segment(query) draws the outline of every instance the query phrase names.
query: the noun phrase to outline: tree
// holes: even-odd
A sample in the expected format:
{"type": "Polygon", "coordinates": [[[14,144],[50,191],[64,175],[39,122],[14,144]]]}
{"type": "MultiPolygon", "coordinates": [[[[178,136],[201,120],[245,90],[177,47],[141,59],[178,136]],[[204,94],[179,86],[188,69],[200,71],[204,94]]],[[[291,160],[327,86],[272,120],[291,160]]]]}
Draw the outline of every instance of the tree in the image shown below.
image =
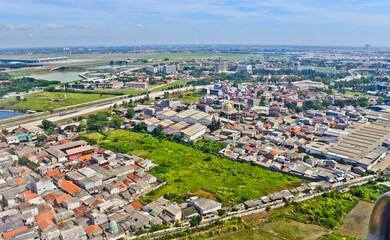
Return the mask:
{"type": "Polygon", "coordinates": [[[192,217],[189,222],[191,226],[192,227],[197,226],[201,223],[202,219],[203,218],[199,215],[196,215],[192,217]]]}
{"type": "Polygon", "coordinates": [[[216,116],[213,116],[210,127],[210,130],[213,131],[217,130],[221,127],[220,125],[220,121],[217,121],[215,117],[216,116]]]}
{"type": "Polygon", "coordinates": [[[139,132],[143,131],[141,130],[146,130],[147,128],[147,124],[145,122],[141,122],[139,123],[134,126],[134,131],[139,132]]]}
{"type": "Polygon", "coordinates": [[[42,120],[42,125],[44,130],[49,130],[54,129],[55,125],[56,124],[52,124],[54,123],[50,121],[45,119],[46,120],[42,120]]]}
{"type": "Polygon", "coordinates": [[[2,133],[5,135],[8,135],[9,133],[10,132],[6,129],[2,129],[2,133]]]}
{"type": "Polygon", "coordinates": [[[126,113],[126,117],[129,119],[132,119],[135,115],[135,110],[133,108],[129,108],[126,113]]]}

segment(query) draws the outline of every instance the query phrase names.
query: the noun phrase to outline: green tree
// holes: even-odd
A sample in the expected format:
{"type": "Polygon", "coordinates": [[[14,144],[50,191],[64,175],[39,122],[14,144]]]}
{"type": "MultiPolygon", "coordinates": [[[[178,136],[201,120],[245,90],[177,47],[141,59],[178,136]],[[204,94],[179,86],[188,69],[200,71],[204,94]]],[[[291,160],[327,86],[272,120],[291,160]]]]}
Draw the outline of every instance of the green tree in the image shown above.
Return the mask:
{"type": "Polygon", "coordinates": [[[203,218],[199,215],[196,215],[192,217],[189,222],[191,226],[192,227],[197,226],[201,223],[202,219],[203,218]]]}
{"type": "Polygon", "coordinates": [[[132,108],[128,108],[126,113],[126,117],[130,119],[132,119],[135,115],[135,110],[132,108]]]}
{"type": "Polygon", "coordinates": [[[42,120],[42,125],[44,130],[49,130],[54,129],[55,125],[56,124],[52,124],[54,123],[50,121],[45,119],[46,120],[42,120]]]}

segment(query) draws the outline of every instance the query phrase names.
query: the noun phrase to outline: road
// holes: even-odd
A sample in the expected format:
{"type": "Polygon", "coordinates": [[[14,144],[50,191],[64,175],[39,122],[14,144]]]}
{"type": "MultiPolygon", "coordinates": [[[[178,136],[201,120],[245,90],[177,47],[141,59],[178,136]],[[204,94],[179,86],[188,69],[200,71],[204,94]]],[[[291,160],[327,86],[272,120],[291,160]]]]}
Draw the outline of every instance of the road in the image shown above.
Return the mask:
{"type": "MultiPolygon", "coordinates": [[[[127,101],[127,103],[131,99],[134,101],[139,100],[145,97],[147,95],[146,94],[142,95],[118,100],[108,103],[93,107],[77,110],[74,112],[67,114],[45,118],[45,117],[40,118],[39,120],[23,123],[23,125],[33,125],[37,126],[40,125],[43,119],[46,119],[53,122],[57,122],[65,119],[77,117],[83,115],[102,110],[107,109],[111,107],[115,104],[120,105],[123,101],[127,101]]],[[[170,90],[165,90],[153,92],[149,93],[149,97],[154,98],[163,96],[165,92],[174,93],[172,92],[185,91],[190,90],[194,88],[196,89],[200,89],[204,87],[208,87],[212,85],[207,85],[205,86],[186,87],[170,90]]],[[[18,127],[19,127],[20,124],[14,124],[16,125],[6,127],[8,131],[12,130],[18,127]]]]}
{"type": "MultiPolygon", "coordinates": [[[[261,207],[256,207],[249,209],[233,212],[228,212],[226,217],[222,217],[218,216],[208,219],[204,219],[198,227],[206,226],[213,222],[217,220],[221,220],[222,221],[227,220],[233,217],[241,217],[263,212],[266,213],[266,207],[269,206],[273,209],[284,207],[286,203],[282,202],[274,202],[266,204],[261,207]]],[[[308,195],[298,196],[294,197],[293,202],[299,202],[304,201],[321,195],[326,192],[330,192],[340,188],[341,185],[345,185],[347,187],[342,190],[348,190],[352,186],[361,185],[367,183],[369,180],[377,178],[376,174],[364,177],[358,178],[348,183],[344,183],[334,184],[331,189],[319,192],[307,194],[308,195]]],[[[126,239],[134,239],[143,237],[147,237],[151,239],[173,234],[173,233],[182,232],[187,230],[197,228],[195,227],[175,227],[163,230],[152,233],[147,233],[137,236],[131,235],[127,235],[126,239]]],[[[267,233],[272,235],[272,233],[267,232],[267,233]]]]}

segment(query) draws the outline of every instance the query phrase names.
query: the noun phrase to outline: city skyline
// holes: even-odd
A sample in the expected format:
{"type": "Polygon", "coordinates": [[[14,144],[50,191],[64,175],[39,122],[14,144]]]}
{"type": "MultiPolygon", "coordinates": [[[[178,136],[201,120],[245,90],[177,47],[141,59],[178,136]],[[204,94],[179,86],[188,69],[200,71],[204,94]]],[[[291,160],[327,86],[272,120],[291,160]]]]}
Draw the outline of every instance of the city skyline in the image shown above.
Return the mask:
{"type": "Polygon", "coordinates": [[[163,1],[149,0],[145,1],[107,0],[90,1],[86,0],[81,2],[72,0],[61,1],[53,0],[19,0],[10,2],[3,2],[0,11],[0,44],[1,48],[74,46],[89,45],[112,46],[184,44],[237,44],[268,45],[329,46],[363,46],[368,43],[375,47],[387,47],[390,34],[387,30],[390,26],[390,2],[378,0],[368,2],[356,0],[332,1],[306,1],[302,0],[284,1],[267,0],[261,1],[201,1],[188,0],[178,1],[163,1]]]}

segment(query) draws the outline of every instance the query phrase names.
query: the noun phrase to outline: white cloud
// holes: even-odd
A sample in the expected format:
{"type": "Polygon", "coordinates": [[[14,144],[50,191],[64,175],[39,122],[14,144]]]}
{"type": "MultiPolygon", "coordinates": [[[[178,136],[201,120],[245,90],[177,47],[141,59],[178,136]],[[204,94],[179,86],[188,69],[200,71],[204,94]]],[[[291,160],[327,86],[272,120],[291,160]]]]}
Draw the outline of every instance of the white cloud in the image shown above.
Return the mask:
{"type": "Polygon", "coordinates": [[[6,29],[9,30],[25,30],[31,28],[29,25],[25,24],[20,24],[22,25],[6,25],[6,29]]]}
{"type": "Polygon", "coordinates": [[[143,28],[143,24],[140,23],[135,26],[138,28],[143,28]]]}
{"type": "Polygon", "coordinates": [[[51,29],[60,29],[65,27],[63,25],[55,24],[50,24],[46,26],[48,27],[46,28],[51,29]]]}

